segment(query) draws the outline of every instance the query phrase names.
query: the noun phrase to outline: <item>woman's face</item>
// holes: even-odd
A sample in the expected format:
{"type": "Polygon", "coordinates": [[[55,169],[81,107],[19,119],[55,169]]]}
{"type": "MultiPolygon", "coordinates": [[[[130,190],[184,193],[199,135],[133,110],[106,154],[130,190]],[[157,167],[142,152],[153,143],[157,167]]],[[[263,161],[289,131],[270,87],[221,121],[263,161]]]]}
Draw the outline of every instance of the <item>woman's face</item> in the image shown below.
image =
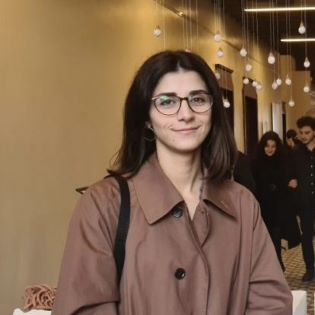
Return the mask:
{"type": "Polygon", "coordinates": [[[277,148],[276,146],[276,142],[273,140],[267,140],[266,144],[264,148],[265,154],[270,157],[271,155],[272,157],[275,153],[277,148]]]}
{"type": "MultiPolygon", "coordinates": [[[[199,150],[201,146],[211,129],[211,109],[201,113],[194,113],[187,104],[187,100],[182,100],[180,108],[177,113],[170,115],[165,115],[159,112],[152,103],[149,114],[151,127],[153,128],[156,140],[156,148],[158,153],[193,153],[199,150]]],[[[181,69],[178,71],[165,74],[158,83],[153,93],[153,97],[159,96],[166,97],[169,95],[175,95],[183,98],[191,96],[195,97],[196,102],[199,102],[199,95],[204,95],[209,92],[204,82],[198,73],[194,71],[186,71],[181,69]]],[[[204,100],[200,98],[203,102],[204,100]]]]}

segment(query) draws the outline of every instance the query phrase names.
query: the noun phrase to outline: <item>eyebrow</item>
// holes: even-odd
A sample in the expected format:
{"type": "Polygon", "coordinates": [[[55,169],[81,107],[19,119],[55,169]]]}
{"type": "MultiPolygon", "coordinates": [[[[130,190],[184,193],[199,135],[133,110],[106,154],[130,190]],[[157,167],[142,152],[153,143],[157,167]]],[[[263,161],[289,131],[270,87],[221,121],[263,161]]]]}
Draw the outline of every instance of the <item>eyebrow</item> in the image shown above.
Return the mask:
{"type": "MultiPolygon", "coordinates": [[[[179,96],[176,93],[172,92],[163,92],[158,94],[153,97],[154,98],[161,96],[179,96]]],[[[199,90],[193,90],[189,92],[188,96],[195,95],[200,93],[204,93],[209,94],[209,92],[205,90],[201,89],[199,90]]]]}

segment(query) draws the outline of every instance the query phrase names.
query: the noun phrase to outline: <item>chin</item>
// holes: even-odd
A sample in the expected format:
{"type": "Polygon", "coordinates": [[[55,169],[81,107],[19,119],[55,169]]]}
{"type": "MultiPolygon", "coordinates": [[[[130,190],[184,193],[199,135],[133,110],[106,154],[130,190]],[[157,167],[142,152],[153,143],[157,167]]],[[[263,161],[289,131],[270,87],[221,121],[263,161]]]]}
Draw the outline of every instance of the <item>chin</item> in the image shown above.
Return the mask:
{"type": "Polygon", "coordinates": [[[189,146],[185,145],[187,146],[179,146],[173,147],[173,151],[178,153],[187,154],[191,154],[195,153],[199,151],[201,147],[199,146],[189,146]]]}

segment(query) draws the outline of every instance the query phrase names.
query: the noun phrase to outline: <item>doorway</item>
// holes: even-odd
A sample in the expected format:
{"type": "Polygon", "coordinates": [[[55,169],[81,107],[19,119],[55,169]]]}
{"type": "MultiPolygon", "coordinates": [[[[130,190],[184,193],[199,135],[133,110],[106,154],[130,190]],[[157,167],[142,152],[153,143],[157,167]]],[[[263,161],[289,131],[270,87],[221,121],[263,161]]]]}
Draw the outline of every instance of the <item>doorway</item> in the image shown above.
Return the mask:
{"type": "Polygon", "coordinates": [[[243,104],[244,114],[244,125],[245,147],[245,151],[251,160],[252,159],[255,153],[256,148],[258,141],[258,118],[257,103],[257,99],[245,95],[243,104]]]}

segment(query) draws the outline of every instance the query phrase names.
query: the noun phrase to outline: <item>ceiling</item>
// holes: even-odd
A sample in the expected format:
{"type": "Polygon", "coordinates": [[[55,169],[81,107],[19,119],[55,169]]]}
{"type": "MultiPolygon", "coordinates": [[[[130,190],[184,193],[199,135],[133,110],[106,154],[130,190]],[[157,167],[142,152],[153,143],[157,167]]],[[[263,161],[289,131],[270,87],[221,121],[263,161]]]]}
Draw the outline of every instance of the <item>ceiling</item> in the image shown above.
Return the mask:
{"type": "MultiPolygon", "coordinates": [[[[294,58],[296,62],[296,70],[305,70],[304,65],[303,64],[306,56],[305,51],[305,43],[281,43],[279,38],[288,37],[305,37],[305,35],[299,35],[298,30],[302,18],[307,30],[306,34],[308,37],[315,37],[315,11],[307,11],[305,12],[293,12],[287,13],[285,12],[273,13],[273,27],[270,26],[270,22],[272,17],[271,13],[246,13],[248,24],[248,30],[257,34],[256,27],[258,24],[258,38],[268,46],[277,48],[281,54],[286,54],[289,52],[294,58]],[[272,44],[271,38],[275,38],[274,43],[276,44],[272,44]]],[[[238,23],[242,23],[241,3],[243,2],[248,7],[270,7],[271,2],[275,5],[283,7],[287,5],[293,6],[310,5],[315,6],[315,1],[305,0],[294,1],[292,0],[275,0],[266,2],[257,0],[253,1],[247,0],[220,0],[224,2],[226,16],[236,20],[238,23]]],[[[310,62],[310,69],[312,78],[315,78],[315,42],[309,42],[307,45],[307,56],[310,62]]],[[[314,86],[315,80],[313,80],[312,85],[314,86]]]]}

